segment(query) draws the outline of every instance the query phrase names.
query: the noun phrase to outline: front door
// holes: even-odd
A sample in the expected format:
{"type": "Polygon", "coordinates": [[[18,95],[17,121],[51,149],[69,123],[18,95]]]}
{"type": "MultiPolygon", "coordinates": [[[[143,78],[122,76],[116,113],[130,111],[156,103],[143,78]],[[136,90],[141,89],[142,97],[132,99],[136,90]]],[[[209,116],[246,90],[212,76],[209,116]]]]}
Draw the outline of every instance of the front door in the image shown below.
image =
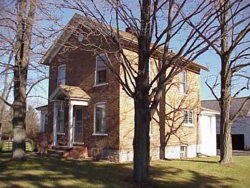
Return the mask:
{"type": "Polygon", "coordinates": [[[74,110],[75,114],[74,121],[74,143],[83,143],[83,112],[82,108],[77,108],[77,106],[74,110]]]}

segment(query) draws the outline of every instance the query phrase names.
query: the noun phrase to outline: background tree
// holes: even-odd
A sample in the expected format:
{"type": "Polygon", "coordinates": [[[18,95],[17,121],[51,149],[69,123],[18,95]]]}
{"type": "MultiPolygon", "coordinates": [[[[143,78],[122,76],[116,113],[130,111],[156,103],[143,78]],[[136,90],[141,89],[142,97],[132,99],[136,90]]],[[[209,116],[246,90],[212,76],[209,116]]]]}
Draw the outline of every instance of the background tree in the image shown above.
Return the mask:
{"type": "Polygon", "coordinates": [[[1,1],[0,4],[1,8],[0,17],[0,48],[1,60],[0,64],[1,72],[0,77],[4,77],[5,82],[4,86],[0,85],[1,93],[1,104],[7,105],[13,109],[13,117],[12,121],[14,129],[13,154],[13,159],[18,160],[25,160],[25,120],[26,116],[27,96],[31,97],[36,86],[46,78],[47,71],[38,65],[37,60],[43,54],[46,44],[50,44],[50,40],[53,40],[55,35],[60,29],[51,26],[50,22],[57,23],[59,20],[51,15],[56,11],[51,11],[51,4],[46,1],[24,0],[17,1],[13,0],[14,1],[1,1]]]}
{"type": "MultiPolygon", "coordinates": [[[[220,119],[220,147],[221,151],[220,158],[220,163],[224,164],[232,162],[232,148],[231,127],[233,122],[238,116],[250,98],[249,93],[245,100],[242,104],[238,111],[233,114],[230,114],[231,110],[231,105],[232,99],[236,97],[244,91],[249,90],[250,72],[249,70],[250,66],[250,24],[249,18],[250,18],[249,10],[250,4],[247,0],[238,1],[224,0],[213,1],[214,12],[219,15],[213,27],[209,32],[217,32],[218,40],[216,41],[212,41],[206,37],[205,33],[196,28],[199,32],[201,36],[210,46],[220,58],[220,75],[217,75],[214,84],[208,81],[206,82],[212,93],[219,103],[221,112],[220,119]],[[218,97],[215,90],[217,86],[220,86],[220,96],[218,97]]],[[[189,24],[195,28],[192,22],[189,20],[189,24]]]]}
{"type": "MultiPolygon", "coordinates": [[[[150,147],[149,138],[149,126],[152,118],[162,97],[165,87],[170,84],[175,76],[184,69],[195,59],[208,49],[208,45],[203,41],[199,40],[200,36],[198,32],[186,24],[186,20],[196,19],[195,26],[205,32],[215,19],[216,15],[210,16],[211,9],[209,1],[195,1],[191,2],[187,1],[163,0],[165,1],[153,0],[123,1],[118,0],[116,1],[110,0],[103,2],[92,0],[93,1],[74,0],[70,1],[64,0],[59,7],[73,10],[84,15],[77,20],[82,27],[75,28],[75,24],[72,30],[78,35],[83,35],[84,41],[80,46],[86,50],[94,51],[96,55],[104,52],[108,57],[112,55],[112,61],[108,60],[106,64],[121,85],[123,89],[134,101],[134,119],[135,123],[133,147],[134,149],[134,181],[141,183],[149,180],[149,151],[150,147]],[[124,50],[124,39],[120,33],[120,29],[126,27],[133,32],[133,39],[126,39],[126,44],[134,45],[139,58],[133,61],[127,56],[124,50]],[[149,70],[150,58],[156,57],[159,61],[151,66],[159,66],[159,71],[152,80],[149,80],[149,70]],[[112,62],[120,63],[122,75],[116,69],[112,62]],[[97,39],[101,37],[103,39],[95,43],[93,39],[97,39]],[[176,45],[176,38],[180,39],[179,45],[176,45]],[[175,53],[170,49],[174,47],[175,53]],[[185,19],[182,17],[185,11],[185,19]]],[[[214,33],[210,33],[209,39],[213,40],[214,33]]]]}

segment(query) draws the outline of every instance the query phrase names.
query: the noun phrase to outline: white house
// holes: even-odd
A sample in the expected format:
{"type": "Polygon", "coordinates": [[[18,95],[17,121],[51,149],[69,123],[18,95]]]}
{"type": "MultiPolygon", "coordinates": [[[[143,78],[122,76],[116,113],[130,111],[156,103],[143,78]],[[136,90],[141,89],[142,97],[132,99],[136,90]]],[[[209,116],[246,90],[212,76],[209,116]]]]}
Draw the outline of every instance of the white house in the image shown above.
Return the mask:
{"type": "MultiPolygon", "coordinates": [[[[249,150],[250,148],[250,100],[248,100],[247,104],[246,104],[244,109],[242,110],[237,119],[233,122],[232,127],[232,145],[234,150],[249,150]]],[[[242,97],[240,98],[236,98],[232,100],[232,106],[230,114],[231,116],[235,114],[240,108],[242,104],[246,99],[246,97],[242,97]]],[[[203,107],[205,107],[216,110],[220,111],[220,108],[217,100],[204,100],[202,101],[201,102],[203,107]]],[[[219,150],[219,138],[218,140],[220,133],[220,117],[218,114],[216,117],[216,123],[217,143],[217,147],[219,150]]]]}

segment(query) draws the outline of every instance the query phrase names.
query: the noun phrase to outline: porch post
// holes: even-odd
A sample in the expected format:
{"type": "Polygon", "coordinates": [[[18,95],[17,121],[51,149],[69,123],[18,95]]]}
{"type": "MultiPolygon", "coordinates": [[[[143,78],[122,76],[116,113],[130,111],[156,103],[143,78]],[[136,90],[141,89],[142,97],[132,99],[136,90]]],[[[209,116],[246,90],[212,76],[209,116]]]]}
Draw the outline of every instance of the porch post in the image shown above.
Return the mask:
{"type": "Polygon", "coordinates": [[[54,102],[53,111],[53,146],[56,146],[57,144],[57,125],[58,113],[58,109],[57,104],[58,103],[54,102]]]}
{"type": "Polygon", "coordinates": [[[71,101],[69,101],[68,120],[68,145],[69,147],[73,147],[73,103],[72,105],[71,101]]]}

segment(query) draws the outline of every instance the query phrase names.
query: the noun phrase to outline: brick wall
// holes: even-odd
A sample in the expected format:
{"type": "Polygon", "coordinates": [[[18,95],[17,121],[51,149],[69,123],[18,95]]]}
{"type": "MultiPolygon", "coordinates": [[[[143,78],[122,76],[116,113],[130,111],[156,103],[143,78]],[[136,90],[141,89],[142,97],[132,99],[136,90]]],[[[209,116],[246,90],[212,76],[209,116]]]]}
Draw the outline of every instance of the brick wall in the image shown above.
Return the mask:
{"type": "MultiPolygon", "coordinates": [[[[66,64],[66,85],[77,86],[81,87],[91,98],[89,102],[88,106],[83,107],[84,144],[91,148],[100,147],[104,147],[112,149],[118,149],[119,143],[119,86],[112,73],[108,69],[107,73],[107,77],[108,85],[95,87],[95,77],[96,55],[92,52],[88,51],[78,48],[78,49],[70,51],[64,54],[59,52],[50,65],[50,74],[49,91],[49,95],[56,89],[57,85],[57,67],[62,64],[66,64]],[[107,131],[108,136],[96,136],[92,135],[94,130],[94,105],[99,102],[105,102],[107,111],[106,113],[107,131]]],[[[49,102],[49,129],[52,134],[53,128],[53,102],[49,102]]],[[[72,36],[69,40],[74,41],[76,37],[72,36]]],[[[66,124],[67,127],[67,121],[66,124]]]]}

